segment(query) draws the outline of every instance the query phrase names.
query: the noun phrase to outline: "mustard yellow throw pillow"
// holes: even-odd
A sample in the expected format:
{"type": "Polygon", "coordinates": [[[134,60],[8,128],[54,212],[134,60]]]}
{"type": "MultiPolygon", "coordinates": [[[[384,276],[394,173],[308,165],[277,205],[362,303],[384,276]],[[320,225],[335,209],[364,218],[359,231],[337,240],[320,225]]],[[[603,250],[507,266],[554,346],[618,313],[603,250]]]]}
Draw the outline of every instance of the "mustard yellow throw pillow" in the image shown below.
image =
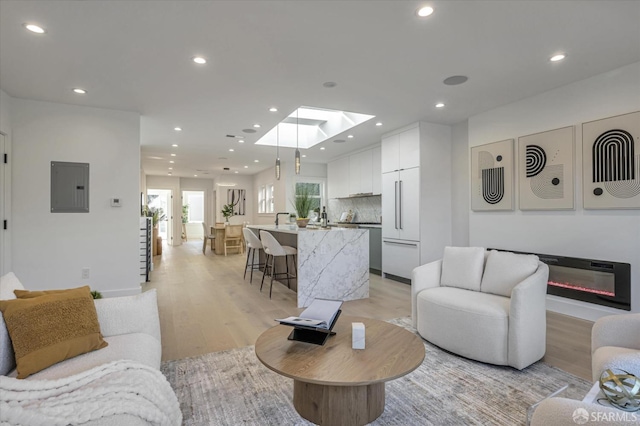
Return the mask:
{"type": "Polygon", "coordinates": [[[106,347],[107,343],[102,337],[93,299],[88,286],[63,291],[41,292],[35,297],[21,298],[12,300],[0,301],[0,310],[3,314],[6,325],[13,344],[16,359],[18,378],[23,379],[37,372],[64,360],[88,352],[106,347]]]}

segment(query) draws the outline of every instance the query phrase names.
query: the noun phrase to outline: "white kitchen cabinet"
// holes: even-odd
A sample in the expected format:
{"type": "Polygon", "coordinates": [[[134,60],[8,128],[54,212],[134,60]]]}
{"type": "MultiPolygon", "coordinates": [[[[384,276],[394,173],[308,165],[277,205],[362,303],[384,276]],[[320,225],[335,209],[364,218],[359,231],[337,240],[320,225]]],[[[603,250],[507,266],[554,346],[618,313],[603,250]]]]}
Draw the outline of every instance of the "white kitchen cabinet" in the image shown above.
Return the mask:
{"type": "Polygon", "coordinates": [[[381,147],[377,147],[372,150],[372,188],[371,192],[374,194],[382,194],[382,181],[381,158],[381,147]]]}
{"type": "Polygon", "coordinates": [[[392,132],[383,137],[381,149],[382,193],[383,263],[383,273],[408,278],[415,267],[441,258],[443,246],[451,245],[451,177],[449,169],[451,162],[451,130],[449,126],[420,122],[392,132]]]}
{"type": "Polygon", "coordinates": [[[383,238],[389,238],[416,241],[420,241],[420,168],[415,168],[382,174],[382,205],[383,227],[383,238]]]}
{"type": "Polygon", "coordinates": [[[349,194],[355,194],[363,192],[361,189],[361,164],[362,162],[360,153],[356,154],[349,155],[349,194]]]}
{"type": "Polygon", "coordinates": [[[349,187],[350,176],[349,157],[344,157],[331,162],[327,166],[328,188],[328,194],[329,198],[337,198],[348,197],[350,188],[349,187]]]}
{"type": "Polygon", "coordinates": [[[411,272],[421,264],[420,259],[420,243],[415,241],[395,240],[385,239],[383,236],[382,247],[382,269],[384,274],[390,274],[407,279],[411,279],[411,272]]]}
{"type": "Polygon", "coordinates": [[[406,169],[420,166],[420,132],[419,127],[414,127],[399,133],[387,136],[382,139],[382,160],[381,158],[382,173],[385,173],[397,170],[406,169]]]}

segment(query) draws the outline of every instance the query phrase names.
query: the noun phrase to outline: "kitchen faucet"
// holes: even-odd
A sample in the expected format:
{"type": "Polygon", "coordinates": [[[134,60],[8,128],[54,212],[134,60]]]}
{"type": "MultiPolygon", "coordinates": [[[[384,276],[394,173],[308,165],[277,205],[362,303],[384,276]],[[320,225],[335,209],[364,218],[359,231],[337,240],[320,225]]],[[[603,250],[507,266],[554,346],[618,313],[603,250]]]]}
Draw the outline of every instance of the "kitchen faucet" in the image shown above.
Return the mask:
{"type": "Polygon", "coordinates": [[[281,215],[288,215],[291,213],[287,212],[279,212],[281,213],[276,213],[275,225],[277,226],[279,225],[278,216],[281,215]]]}

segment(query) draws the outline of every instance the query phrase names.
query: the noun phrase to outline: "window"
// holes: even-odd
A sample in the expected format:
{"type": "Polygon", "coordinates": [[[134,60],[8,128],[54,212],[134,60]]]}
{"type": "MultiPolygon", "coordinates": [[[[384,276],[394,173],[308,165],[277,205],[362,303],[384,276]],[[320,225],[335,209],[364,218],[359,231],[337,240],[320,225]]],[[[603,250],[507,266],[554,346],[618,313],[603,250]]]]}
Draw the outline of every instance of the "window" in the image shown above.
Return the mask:
{"type": "Polygon", "coordinates": [[[262,213],[262,214],[266,213],[266,185],[265,187],[264,185],[259,187],[258,194],[258,213],[262,213]]]}
{"type": "Polygon", "coordinates": [[[263,214],[274,213],[274,184],[267,184],[259,187],[258,194],[258,213],[263,214]]]}
{"type": "Polygon", "coordinates": [[[323,182],[297,182],[296,185],[296,194],[299,189],[306,189],[311,196],[312,200],[312,210],[318,213],[318,218],[323,205],[323,182]]]}

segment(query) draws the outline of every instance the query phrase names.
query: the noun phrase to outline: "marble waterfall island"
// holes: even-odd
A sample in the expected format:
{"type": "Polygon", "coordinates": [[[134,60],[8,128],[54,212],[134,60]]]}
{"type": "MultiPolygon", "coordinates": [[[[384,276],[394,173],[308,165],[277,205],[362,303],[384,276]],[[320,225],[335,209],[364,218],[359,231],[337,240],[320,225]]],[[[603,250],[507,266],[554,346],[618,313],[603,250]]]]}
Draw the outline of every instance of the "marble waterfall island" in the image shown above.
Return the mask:
{"type": "Polygon", "coordinates": [[[258,235],[260,230],[265,230],[271,233],[281,244],[297,247],[297,280],[296,286],[298,307],[307,307],[316,298],[336,299],[345,301],[369,298],[369,232],[365,229],[344,228],[322,229],[316,229],[310,228],[300,229],[295,226],[281,225],[277,227],[273,225],[249,225],[258,235]]]}

